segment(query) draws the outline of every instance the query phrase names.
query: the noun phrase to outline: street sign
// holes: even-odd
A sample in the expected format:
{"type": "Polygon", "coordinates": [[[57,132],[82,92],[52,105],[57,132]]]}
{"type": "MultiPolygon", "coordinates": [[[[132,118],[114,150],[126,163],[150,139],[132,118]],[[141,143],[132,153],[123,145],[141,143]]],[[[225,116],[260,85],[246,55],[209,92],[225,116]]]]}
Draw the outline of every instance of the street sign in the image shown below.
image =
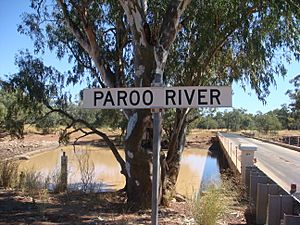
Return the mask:
{"type": "Polygon", "coordinates": [[[119,109],[146,108],[188,108],[211,107],[232,107],[232,91],[230,86],[191,86],[182,87],[152,87],[130,88],[110,88],[88,89],[84,89],[83,94],[83,108],[119,109]]]}

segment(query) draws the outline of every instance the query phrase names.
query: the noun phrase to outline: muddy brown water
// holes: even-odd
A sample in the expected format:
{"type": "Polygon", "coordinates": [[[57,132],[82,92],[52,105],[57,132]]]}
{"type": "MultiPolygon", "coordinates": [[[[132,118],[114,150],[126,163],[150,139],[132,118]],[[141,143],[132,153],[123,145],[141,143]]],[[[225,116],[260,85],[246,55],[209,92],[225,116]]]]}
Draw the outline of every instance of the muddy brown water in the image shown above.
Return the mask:
{"type": "MultiPolygon", "coordinates": [[[[94,169],[94,173],[93,182],[95,182],[98,191],[116,190],[124,187],[125,181],[124,177],[120,173],[120,167],[110,150],[106,148],[84,147],[77,147],[75,151],[74,151],[73,147],[65,147],[50,151],[41,153],[31,156],[29,160],[22,161],[19,168],[23,171],[35,171],[40,173],[44,177],[48,176],[53,177],[58,176],[60,168],[60,159],[63,151],[68,157],[68,181],[71,188],[80,189],[82,183],[79,163],[78,158],[82,158],[87,153],[89,157],[89,167],[94,169]]],[[[197,149],[189,148],[184,150],[182,157],[181,166],[176,188],[179,193],[186,196],[190,196],[198,192],[201,186],[213,182],[219,182],[220,178],[219,165],[216,157],[211,156],[209,151],[202,149],[197,149]]],[[[124,151],[120,151],[121,156],[124,158],[124,151]]]]}

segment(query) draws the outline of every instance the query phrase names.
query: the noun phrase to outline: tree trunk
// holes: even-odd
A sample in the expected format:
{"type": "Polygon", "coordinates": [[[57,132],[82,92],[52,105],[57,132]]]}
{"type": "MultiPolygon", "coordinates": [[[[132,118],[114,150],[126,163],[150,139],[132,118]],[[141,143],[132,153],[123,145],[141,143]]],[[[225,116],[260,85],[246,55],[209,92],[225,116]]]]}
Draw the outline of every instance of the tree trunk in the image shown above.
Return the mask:
{"type": "Polygon", "coordinates": [[[176,184],[180,168],[181,157],[183,152],[186,140],[187,125],[186,118],[188,110],[184,109],[178,109],[176,112],[175,127],[174,132],[170,141],[169,146],[168,153],[167,157],[161,157],[161,162],[162,168],[161,166],[162,176],[162,205],[168,205],[171,199],[175,196],[176,192],[176,184]]]}
{"type": "MultiPolygon", "coordinates": [[[[128,201],[129,204],[135,208],[147,208],[151,207],[152,181],[152,134],[148,138],[149,142],[145,144],[143,142],[145,138],[145,134],[150,129],[152,129],[152,122],[151,115],[149,110],[139,110],[131,116],[128,123],[127,134],[125,140],[126,166],[127,175],[126,186],[128,201]]],[[[168,205],[170,201],[176,194],[176,183],[179,172],[182,153],[185,145],[187,126],[186,118],[188,110],[184,109],[178,109],[176,115],[175,128],[169,146],[167,157],[161,154],[161,201],[162,205],[168,205]]]]}
{"type": "Polygon", "coordinates": [[[129,205],[131,203],[133,207],[142,208],[147,208],[151,206],[151,190],[152,185],[151,181],[152,155],[152,146],[143,146],[142,142],[144,135],[148,127],[152,124],[150,110],[137,110],[130,118],[128,123],[127,132],[125,139],[126,169],[127,173],[126,188],[129,205]]]}

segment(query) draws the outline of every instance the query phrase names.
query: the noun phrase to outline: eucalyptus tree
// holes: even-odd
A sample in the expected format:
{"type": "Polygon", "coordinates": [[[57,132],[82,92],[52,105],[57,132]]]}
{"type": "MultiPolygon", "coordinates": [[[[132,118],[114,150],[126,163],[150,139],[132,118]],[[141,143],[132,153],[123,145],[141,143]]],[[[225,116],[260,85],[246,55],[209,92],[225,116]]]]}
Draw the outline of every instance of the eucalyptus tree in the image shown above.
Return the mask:
{"type": "Polygon", "coordinates": [[[67,95],[60,91],[63,85],[80,82],[87,79],[91,87],[107,87],[150,86],[153,79],[154,73],[163,73],[170,47],[176,36],[183,13],[190,1],[186,0],[176,1],[158,1],[154,2],[142,1],[69,1],[57,0],[56,2],[44,1],[32,1],[31,5],[35,12],[24,14],[24,23],[19,27],[19,31],[28,35],[34,40],[35,48],[35,53],[43,53],[46,48],[56,52],[58,58],[69,57],[70,61],[74,60],[75,64],[72,72],[62,74],[51,67],[41,66],[41,60],[33,57],[26,53],[18,61],[20,68],[20,73],[10,81],[17,86],[22,86],[24,91],[34,97],[34,101],[42,101],[53,112],[59,112],[69,118],[73,127],[82,124],[91,130],[88,134],[93,132],[103,137],[112,150],[121,166],[122,173],[126,176],[126,187],[128,200],[141,206],[149,205],[151,201],[151,150],[143,148],[141,143],[147,124],[151,124],[151,114],[149,110],[129,110],[123,111],[128,118],[128,124],[125,142],[126,160],[122,159],[111,140],[102,132],[84,120],[68,113],[66,105],[67,95]],[[152,32],[150,27],[153,23],[152,32]]]}
{"type": "Polygon", "coordinates": [[[258,131],[262,131],[263,133],[267,134],[271,131],[276,131],[280,130],[282,126],[279,120],[276,115],[272,112],[267,112],[269,113],[261,114],[263,113],[258,113],[255,117],[256,128],[258,131]]]}
{"type": "MultiPolygon", "coordinates": [[[[299,4],[292,1],[253,1],[222,0],[218,1],[190,0],[121,0],[117,1],[113,0],[58,0],[54,1],[32,0],[31,5],[34,11],[23,15],[23,24],[19,26],[19,31],[28,35],[34,40],[35,53],[44,53],[46,48],[56,53],[58,58],[68,57],[74,64],[72,72],[60,73],[51,67],[41,66],[42,61],[26,54],[20,61],[21,69],[14,79],[16,86],[22,86],[24,91],[30,94],[34,101],[42,101],[51,110],[65,115],[73,126],[83,125],[91,130],[85,134],[95,133],[104,138],[118,161],[126,178],[127,201],[143,206],[149,205],[151,197],[151,146],[143,144],[143,139],[152,124],[150,110],[124,110],[128,123],[125,141],[125,159],[121,158],[112,142],[105,134],[83,119],[69,114],[66,107],[67,95],[61,91],[63,86],[86,81],[89,87],[133,87],[150,86],[155,73],[163,74],[165,85],[221,85],[230,84],[235,80],[241,80],[243,84],[249,83],[261,100],[267,95],[269,85],[273,83],[275,74],[284,74],[285,70],[279,58],[275,58],[279,48],[283,55],[288,57],[293,53],[299,60],[299,4]]],[[[188,109],[176,109],[173,124],[174,128],[169,135],[167,156],[162,157],[162,193],[165,204],[173,196],[183,150],[188,122],[193,120],[188,109]]]]}
{"type": "Polygon", "coordinates": [[[21,105],[17,103],[21,102],[19,100],[22,94],[23,93],[18,90],[4,90],[2,87],[0,90],[0,132],[3,132],[12,137],[10,138],[18,138],[20,139],[24,137],[24,126],[30,119],[31,114],[32,116],[33,111],[32,109],[24,107],[21,105]]]}
{"type": "Polygon", "coordinates": [[[291,115],[291,112],[287,104],[282,104],[281,107],[270,112],[274,113],[280,122],[282,126],[282,129],[293,129],[293,119],[291,115]]]}
{"type": "Polygon", "coordinates": [[[290,82],[291,83],[294,85],[294,90],[288,90],[287,93],[289,96],[292,102],[289,105],[289,106],[291,110],[291,117],[294,119],[293,124],[291,124],[292,128],[295,129],[300,129],[300,75],[295,76],[290,82]]]}

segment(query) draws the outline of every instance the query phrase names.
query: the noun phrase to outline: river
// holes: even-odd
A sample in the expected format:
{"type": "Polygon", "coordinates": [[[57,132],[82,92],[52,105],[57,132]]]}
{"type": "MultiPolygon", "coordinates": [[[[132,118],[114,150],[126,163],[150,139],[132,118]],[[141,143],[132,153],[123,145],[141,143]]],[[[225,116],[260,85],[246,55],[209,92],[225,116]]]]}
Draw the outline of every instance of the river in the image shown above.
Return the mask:
{"type": "MultiPolygon", "coordinates": [[[[60,166],[60,157],[64,151],[68,157],[68,181],[72,188],[80,188],[81,180],[81,175],[79,163],[79,158],[84,161],[84,156],[88,158],[88,169],[82,169],[85,171],[94,171],[93,182],[97,183],[98,191],[116,190],[124,187],[125,181],[124,177],[120,173],[120,167],[109,149],[96,147],[77,146],[75,151],[69,146],[46,152],[44,152],[34,155],[28,160],[21,162],[20,167],[21,171],[35,171],[40,173],[42,177],[58,177],[60,166]]],[[[218,182],[220,179],[219,165],[216,157],[213,157],[208,150],[190,148],[186,148],[183,153],[180,171],[176,188],[178,193],[186,196],[190,196],[198,192],[201,186],[213,182],[218,182]]],[[[124,157],[124,151],[120,151],[121,156],[124,157]]]]}

